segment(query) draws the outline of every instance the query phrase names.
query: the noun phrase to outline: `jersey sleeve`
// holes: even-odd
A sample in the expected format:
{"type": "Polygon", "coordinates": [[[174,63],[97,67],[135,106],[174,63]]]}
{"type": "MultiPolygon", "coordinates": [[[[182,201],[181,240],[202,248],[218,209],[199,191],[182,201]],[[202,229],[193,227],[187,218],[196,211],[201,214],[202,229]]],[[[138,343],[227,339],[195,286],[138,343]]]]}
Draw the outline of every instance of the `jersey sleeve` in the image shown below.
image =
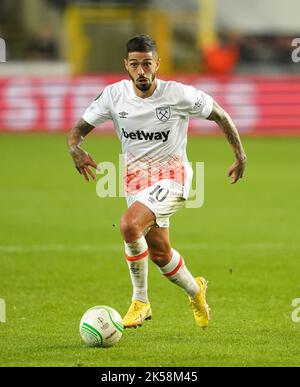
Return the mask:
{"type": "Polygon", "coordinates": [[[109,107],[109,102],[107,94],[108,94],[106,89],[104,89],[104,90],[90,105],[85,111],[82,117],[85,121],[91,125],[96,126],[105,122],[111,119],[111,115],[109,107]]]}
{"type": "Polygon", "coordinates": [[[213,98],[209,95],[200,90],[195,89],[193,86],[185,86],[184,95],[184,104],[185,110],[190,116],[202,118],[207,118],[211,113],[213,109],[213,98]]]}

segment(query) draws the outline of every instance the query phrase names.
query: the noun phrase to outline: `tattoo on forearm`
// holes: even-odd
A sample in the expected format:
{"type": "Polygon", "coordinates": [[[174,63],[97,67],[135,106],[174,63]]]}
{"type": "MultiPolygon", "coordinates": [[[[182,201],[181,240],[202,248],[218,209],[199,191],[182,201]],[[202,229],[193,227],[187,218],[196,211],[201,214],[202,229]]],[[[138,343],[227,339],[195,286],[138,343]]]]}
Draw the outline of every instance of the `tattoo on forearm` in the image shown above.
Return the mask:
{"type": "Polygon", "coordinates": [[[241,159],[245,158],[245,153],[243,148],[241,142],[237,129],[236,129],[234,124],[231,119],[227,114],[223,119],[219,121],[219,125],[223,131],[229,143],[232,147],[237,158],[241,159]]]}
{"type": "Polygon", "coordinates": [[[239,137],[237,132],[232,124],[227,117],[220,121],[220,125],[229,143],[233,145],[236,145],[240,143],[239,137]]]}
{"type": "Polygon", "coordinates": [[[89,124],[81,118],[75,128],[76,128],[80,136],[84,137],[95,127],[89,124]]]}
{"type": "Polygon", "coordinates": [[[230,144],[237,159],[244,161],[246,160],[246,155],[241,142],[238,131],[235,126],[230,116],[214,101],[213,108],[212,112],[208,118],[210,120],[214,120],[224,133],[229,143],[230,144]]]}
{"type": "Polygon", "coordinates": [[[81,118],[77,124],[70,132],[68,138],[68,142],[69,150],[74,152],[74,148],[78,146],[82,143],[83,139],[83,138],[95,127],[89,124],[81,118]]]}

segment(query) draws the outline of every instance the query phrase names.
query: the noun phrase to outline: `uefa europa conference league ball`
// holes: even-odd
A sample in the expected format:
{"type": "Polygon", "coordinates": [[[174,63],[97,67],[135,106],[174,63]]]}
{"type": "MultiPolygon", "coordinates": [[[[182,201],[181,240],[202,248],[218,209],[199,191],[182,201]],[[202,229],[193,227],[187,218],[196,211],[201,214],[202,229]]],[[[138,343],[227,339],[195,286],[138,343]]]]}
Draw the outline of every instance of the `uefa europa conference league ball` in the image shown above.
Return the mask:
{"type": "Polygon", "coordinates": [[[89,309],[85,312],[81,319],[79,328],[81,337],[83,341],[87,346],[92,347],[105,347],[103,348],[111,347],[117,344],[122,337],[123,327],[122,319],[120,315],[117,311],[112,308],[108,306],[100,305],[102,306],[96,306],[89,309]]]}

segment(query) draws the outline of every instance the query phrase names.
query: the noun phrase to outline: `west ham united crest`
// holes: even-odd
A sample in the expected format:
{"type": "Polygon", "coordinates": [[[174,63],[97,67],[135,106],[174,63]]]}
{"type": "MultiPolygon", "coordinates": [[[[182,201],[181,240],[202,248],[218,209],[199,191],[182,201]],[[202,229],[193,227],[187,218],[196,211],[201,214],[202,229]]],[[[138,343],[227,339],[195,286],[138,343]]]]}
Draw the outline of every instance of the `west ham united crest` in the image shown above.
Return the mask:
{"type": "Polygon", "coordinates": [[[165,107],[160,107],[156,108],[156,115],[159,120],[165,122],[169,120],[171,116],[171,111],[169,106],[165,107]]]}

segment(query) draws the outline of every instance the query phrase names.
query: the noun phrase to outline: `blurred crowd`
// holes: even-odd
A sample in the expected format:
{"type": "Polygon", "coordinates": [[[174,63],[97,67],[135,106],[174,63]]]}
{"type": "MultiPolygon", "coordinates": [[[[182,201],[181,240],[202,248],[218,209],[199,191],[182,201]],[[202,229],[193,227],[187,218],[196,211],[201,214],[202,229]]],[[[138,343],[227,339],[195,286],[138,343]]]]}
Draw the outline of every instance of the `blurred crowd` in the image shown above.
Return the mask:
{"type": "Polygon", "coordinates": [[[204,48],[202,54],[202,59],[205,71],[212,73],[230,73],[245,65],[264,65],[271,66],[282,67],[293,65],[291,58],[293,36],[259,35],[246,35],[224,32],[219,34],[218,43],[204,48]]]}
{"type": "MultiPolygon", "coordinates": [[[[283,66],[292,64],[291,57],[292,48],[291,43],[294,37],[292,36],[284,36],[264,35],[246,36],[233,33],[220,33],[218,43],[211,46],[204,47],[200,56],[200,65],[206,72],[215,73],[229,73],[233,72],[243,65],[256,65],[283,66]]],[[[28,60],[55,60],[59,59],[58,46],[53,30],[50,25],[44,25],[36,35],[30,37],[28,43],[24,48],[24,57],[28,60]]]]}
{"type": "MultiPolygon", "coordinates": [[[[288,71],[290,67],[294,66],[293,70],[300,72],[300,66],[295,66],[291,59],[292,48],[291,44],[295,36],[270,34],[247,34],[219,31],[217,43],[202,47],[199,56],[199,71],[225,74],[252,67],[267,66],[288,71]]],[[[22,22],[22,7],[19,7],[19,13],[15,12],[15,8],[12,2],[8,0],[0,0],[0,37],[7,40],[7,55],[10,60],[42,60],[49,61],[64,60],[61,45],[61,35],[57,33],[59,24],[54,25],[44,23],[40,28],[30,29],[26,28],[22,22]]],[[[63,8],[75,0],[44,0],[47,4],[59,9],[58,13],[63,15],[63,8]]],[[[148,0],[106,0],[102,3],[112,2],[117,4],[124,3],[136,6],[146,6],[148,0]]],[[[194,29],[191,35],[187,35],[186,44],[190,50],[197,50],[194,29]]],[[[101,0],[80,0],[80,3],[101,3],[101,0]]],[[[173,27],[173,42],[176,42],[176,34],[173,27]]],[[[23,0],[15,0],[21,4],[26,5],[23,0]]],[[[177,60],[173,58],[174,63],[177,60]]]]}
{"type": "Polygon", "coordinates": [[[263,35],[256,36],[247,36],[243,37],[239,40],[238,44],[240,55],[240,62],[255,63],[259,62],[268,63],[278,63],[287,64],[291,62],[291,43],[294,37],[295,36],[285,36],[263,35]]]}
{"type": "Polygon", "coordinates": [[[55,60],[59,59],[58,48],[58,43],[53,32],[51,25],[44,25],[37,34],[31,37],[25,49],[25,55],[26,59],[35,60],[55,60]]]}

